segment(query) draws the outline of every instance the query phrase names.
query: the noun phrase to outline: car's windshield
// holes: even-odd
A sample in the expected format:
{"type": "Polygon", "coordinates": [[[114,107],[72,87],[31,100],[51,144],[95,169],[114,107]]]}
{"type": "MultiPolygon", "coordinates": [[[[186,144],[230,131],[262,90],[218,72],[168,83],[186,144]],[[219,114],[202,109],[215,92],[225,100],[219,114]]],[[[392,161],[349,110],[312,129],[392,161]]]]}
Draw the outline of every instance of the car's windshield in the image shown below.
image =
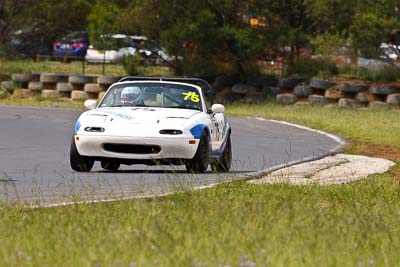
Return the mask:
{"type": "Polygon", "coordinates": [[[144,82],[137,82],[131,83],[118,84],[112,87],[107,93],[98,107],[116,107],[131,106],[173,108],[177,108],[202,110],[202,102],[199,91],[195,87],[187,85],[170,83],[144,82]]]}

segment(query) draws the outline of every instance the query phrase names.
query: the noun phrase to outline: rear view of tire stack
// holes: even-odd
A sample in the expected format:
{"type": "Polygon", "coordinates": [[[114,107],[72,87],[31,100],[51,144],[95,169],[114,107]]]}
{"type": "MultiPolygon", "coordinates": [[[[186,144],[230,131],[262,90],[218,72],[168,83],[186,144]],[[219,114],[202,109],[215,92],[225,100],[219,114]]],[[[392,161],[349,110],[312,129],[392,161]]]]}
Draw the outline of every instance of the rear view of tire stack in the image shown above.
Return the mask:
{"type": "Polygon", "coordinates": [[[345,108],[350,107],[350,108],[358,106],[365,106],[367,105],[369,101],[369,97],[368,93],[369,85],[362,83],[350,83],[344,82],[346,83],[341,83],[339,86],[342,96],[339,100],[339,101],[338,105],[345,108]]]}
{"type": "Polygon", "coordinates": [[[43,73],[40,77],[40,84],[42,88],[42,97],[45,98],[71,97],[70,96],[69,92],[60,91],[58,90],[59,88],[58,84],[61,83],[66,83],[68,80],[68,75],[63,74],[43,73]]]}
{"type": "Polygon", "coordinates": [[[299,77],[295,77],[293,78],[287,78],[279,80],[278,85],[279,90],[280,90],[279,94],[277,94],[276,98],[277,102],[286,105],[290,105],[295,104],[298,100],[302,101],[303,99],[303,102],[310,92],[310,88],[306,87],[307,80],[303,78],[299,77]]]}
{"type": "Polygon", "coordinates": [[[35,96],[40,96],[44,98],[57,98],[61,97],[68,98],[72,100],[101,99],[110,85],[118,81],[121,77],[105,76],[93,76],[85,75],[45,73],[40,74],[22,73],[15,73],[5,79],[7,80],[2,79],[1,84],[1,89],[4,93],[4,95],[12,95],[17,98],[27,98],[35,96]]]}
{"type": "MultiPolygon", "coordinates": [[[[400,107],[400,85],[395,83],[391,84],[373,84],[367,81],[340,80],[330,81],[319,78],[308,79],[300,77],[285,78],[278,80],[265,76],[255,76],[241,82],[238,77],[221,75],[217,77],[212,84],[217,102],[227,104],[237,101],[247,103],[258,103],[264,101],[267,96],[276,97],[276,101],[284,105],[303,104],[318,105],[335,104],[344,108],[363,107],[378,108],[394,106],[400,107]]],[[[16,98],[27,98],[35,96],[40,96],[44,98],[53,98],[64,97],[72,100],[101,99],[110,85],[118,81],[121,77],[107,76],[72,75],[48,73],[39,74],[25,73],[15,73],[2,78],[0,96],[4,98],[11,95],[16,98]]]]}
{"type": "Polygon", "coordinates": [[[310,86],[312,89],[313,93],[308,98],[308,102],[312,105],[324,105],[333,102],[335,102],[336,97],[337,97],[335,93],[337,91],[336,90],[332,88],[336,85],[334,82],[324,80],[316,78],[312,78],[310,81],[310,86]]]}
{"type": "Polygon", "coordinates": [[[375,86],[371,86],[370,90],[371,98],[372,101],[369,103],[369,107],[374,108],[393,106],[399,106],[400,104],[400,88],[396,86],[392,85],[373,85],[375,86]]]}
{"type": "Polygon", "coordinates": [[[15,88],[12,92],[12,95],[17,98],[26,98],[31,97],[35,94],[33,92],[29,87],[30,83],[34,84],[31,84],[31,88],[35,88],[36,89],[40,86],[36,83],[38,83],[40,79],[40,74],[24,73],[15,73],[11,75],[12,82],[14,83],[15,88]]]}
{"type": "Polygon", "coordinates": [[[85,100],[90,98],[89,94],[85,91],[84,90],[85,85],[93,83],[95,79],[95,77],[83,75],[70,75],[68,79],[68,81],[72,86],[73,90],[71,92],[71,99],[74,100],[85,100]]]}
{"type": "Polygon", "coordinates": [[[100,100],[104,95],[106,91],[109,87],[112,84],[116,82],[120,79],[120,77],[108,76],[103,75],[98,77],[97,78],[97,84],[99,87],[98,91],[99,90],[97,98],[100,100]]]}

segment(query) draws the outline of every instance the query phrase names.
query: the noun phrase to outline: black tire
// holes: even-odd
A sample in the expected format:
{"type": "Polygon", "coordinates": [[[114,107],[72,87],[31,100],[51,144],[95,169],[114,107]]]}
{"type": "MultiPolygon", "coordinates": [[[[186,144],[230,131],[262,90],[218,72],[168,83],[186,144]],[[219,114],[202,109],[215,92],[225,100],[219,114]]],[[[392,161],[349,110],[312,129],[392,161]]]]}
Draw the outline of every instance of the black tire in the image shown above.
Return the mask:
{"type": "Polygon", "coordinates": [[[60,92],[71,92],[73,91],[73,87],[70,83],[60,82],[56,84],[56,90],[60,92]]]}
{"type": "Polygon", "coordinates": [[[88,83],[84,85],[84,91],[90,93],[98,93],[102,91],[102,89],[99,84],[95,83],[88,83]]]}
{"type": "Polygon", "coordinates": [[[311,95],[309,96],[308,97],[308,102],[312,105],[324,105],[328,103],[328,99],[326,97],[318,95],[311,95]]]}
{"type": "Polygon", "coordinates": [[[312,94],[312,88],[309,86],[305,86],[299,85],[295,87],[294,86],[293,93],[298,97],[307,97],[312,94]]]}
{"type": "Polygon", "coordinates": [[[188,172],[199,173],[203,173],[207,170],[209,163],[209,147],[208,136],[205,130],[202,134],[195,156],[191,159],[186,162],[185,165],[188,172]]]}
{"type": "Polygon", "coordinates": [[[118,163],[110,161],[101,161],[101,167],[106,170],[113,171],[117,171],[119,169],[120,165],[120,163],[118,163]]]}
{"type": "Polygon", "coordinates": [[[7,91],[8,92],[12,92],[16,87],[15,83],[12,81],[2,81],[0,87],[2,89],[7,91]]]}
{"type": "MultiPolygon", "coordinates": [[[[95,79],[91,76],[79,75],[70,75],[68,79],[68,82],[72,84],[76,84],[83,85],[87,83],[93,83],[95,79]]],[[[97,81],[97,78],[96,79],[97,81]]]]}
{"type": "Polygon", "coordinates": [[[12,74],[12,80],[15,82],[23,83],[27,83],[34,80],[33,77],[33,75],[29,73],[16,73],[12,74]]]}
{"type": "Polygon", "coordinates": [[[32,81],[28,83],[28,89],[32,90],[33,91],[40,91],[44,89],[42,82],[40,82],[32,81]]]}
{"type": "Polygon", "coordinates": [[[296,95],[292,94],[278,94],[276,97],[276,101],[281,104],[290,105],[295,103],[298,99],[296,95]]]}
{"type": "Polygon", "coordinates": [[[400,105],[400,94],[390,94],[392,95],[388,95],[386,102],[391,105],[398,106],[400,105]]]}
{"type": "Polygon", "coordinates": [[[224,150],[222,154],[221,158],[218,159],[211,163],[211,167],[213,172],[229,172],[230,168],[231,168],[232,158],[231,140],[229,136],[224,150]]]}
{"type": "Polygon", "coordinates": [[[328,81],[318,79],[314,78],[313,77],[310,81],[310,86],[313,88],[321,90],[326,90],[334,86],[335,84],[335,83],[328,81]]]}
{"type": "Polygon", "coordinates": [[[108,86],[116,82],[120,79],[119,77],[107,76],[99,76],[97,79],[97,83],[101,85],[105,85],[108,86]]]}
{"type": "Polygon", "coordinates": [[[288,78],[280,79],[278,83],[278,87],[282,88],[283,89],[291,89],[295,87],[301,83],[307,82],[307,79],[299,77],[291,77],[293,78],[288,78]]]}
{"type": "Polygon", "coordinates": [[[371,94],[376,95],[388,95],[398,93],[400,90],[399,88],[392,86],[374,86],[370,88],[370,90],[371,94]]]}
{"type": "Polygon", "coordinates": [[[90,159],[89,157],[83,156],[80,155],[76,147],[75,140],[74,136],[71,141],[70,154],[70,165],[73,170],[80,172],[88,172],[92,169],[94,164],[94,160],[90,159]]]}
{"type": "Polygon", "coordinates": [[[368,90],[369,86],[365,84],[347,83],[343,83],[339,85],[340,90],[344,92],[352,93],[356,93],[363,92],[368,90]]]}
{"type": "Polygon", "coordinates": [[[46,83],[55,84],[59,82],[66,82],[68,81],[68,77],[67,75],[57,74],[47,73],[43,73],[42,75],[41,73],[40,80],[41,82],[46,83]]]}

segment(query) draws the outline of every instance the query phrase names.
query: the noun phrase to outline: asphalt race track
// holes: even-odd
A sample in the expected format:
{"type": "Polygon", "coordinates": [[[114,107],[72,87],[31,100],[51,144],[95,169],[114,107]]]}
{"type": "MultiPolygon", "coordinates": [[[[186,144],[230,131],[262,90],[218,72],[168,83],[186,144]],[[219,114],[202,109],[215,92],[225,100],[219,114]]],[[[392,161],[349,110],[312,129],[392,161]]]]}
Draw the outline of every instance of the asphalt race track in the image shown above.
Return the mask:
{"type": "Polygon", "coordinates": [[[75,121],[79,114],[80,110],[67,110],[40,108],[0,106],[0,200],[19,201],[25,201],[32,204],[54,204],[79,200],[93,200],[123,198],[146,196],[156,194],[163,194],[176,190],[181,190],[189,187],[207,185],[228,180],[241,179],[251,174],[280,165],[290,163],[312,157],[317,158],[328,154],[339,147],[338,142],[322,134],[291,126],[274,122],[252,118],[229,118],[232,128],[233,167],[230,173],[216,174],[209,172],[205,174],[196,175],[186,173],[184,167],[134,165],[130,166],[122,165],[118,172],[111,172],[103,171],[97,161],[92,172],[88,173],[78,173],[71,170],[69,166],[69,148],[75,121]]]}

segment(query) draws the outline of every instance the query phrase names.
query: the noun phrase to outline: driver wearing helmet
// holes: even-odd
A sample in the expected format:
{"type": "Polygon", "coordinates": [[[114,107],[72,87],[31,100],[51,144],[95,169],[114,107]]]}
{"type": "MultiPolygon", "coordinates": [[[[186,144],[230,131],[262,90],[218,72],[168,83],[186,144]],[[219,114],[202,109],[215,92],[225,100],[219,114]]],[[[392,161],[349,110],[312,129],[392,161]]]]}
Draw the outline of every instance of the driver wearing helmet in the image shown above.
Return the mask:
{"type": "Polygon", "coordinates": [[[144,105],[143,96],[143,94],[140,88],[135,86],[131,86],[123,89],[121,93],[121,103],[125,105],[144,105]]]}

